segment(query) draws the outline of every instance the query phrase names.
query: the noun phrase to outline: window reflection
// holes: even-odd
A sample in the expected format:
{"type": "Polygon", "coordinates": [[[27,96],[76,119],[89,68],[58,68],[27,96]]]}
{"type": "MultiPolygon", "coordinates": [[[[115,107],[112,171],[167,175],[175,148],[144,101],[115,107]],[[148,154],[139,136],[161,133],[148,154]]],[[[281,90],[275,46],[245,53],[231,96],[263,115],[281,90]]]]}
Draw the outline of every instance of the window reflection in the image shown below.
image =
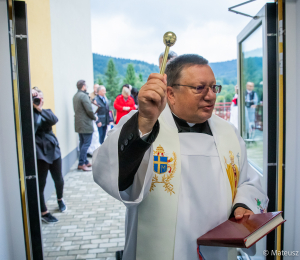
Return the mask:
{"type": "Polygon", "coordinates": [[[241,72],[242,118],[242,135],[245,141],[247,149],[248,159],[253,166],[262,172],[263,166],[263,66],[262,68],[263,60],[262,56],[263,52],[262,45],[263,45],[262,34],[262,26],[260,26],[248,37],[241,43],[241,72]]]}

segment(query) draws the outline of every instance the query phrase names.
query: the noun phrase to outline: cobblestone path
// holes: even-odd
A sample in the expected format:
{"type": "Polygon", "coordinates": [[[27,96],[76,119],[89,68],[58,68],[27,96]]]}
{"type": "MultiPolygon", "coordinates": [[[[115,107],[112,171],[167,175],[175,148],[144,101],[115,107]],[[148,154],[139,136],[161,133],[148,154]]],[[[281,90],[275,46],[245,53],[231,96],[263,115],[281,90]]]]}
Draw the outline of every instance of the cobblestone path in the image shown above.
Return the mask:
{"type": "Polygon", "coordinates": [[[124,205],[110,196],[97,185],[93,182],[92,172],[77,171],[77,163],[64,178],[65,182],[64,191],[64,199],[68,209],[65,213],[60,213],[58,209],[55,192],[47,202],[48,209],[53,215],[59,219],[59,222],[55,224],[42,224],[42,228],[44,248],[44,256],[45,260],[63,260],[82,259],[115,260],[115,252],[123,249],[125,240],[124,237],[125,230],[124,226],[125,220],[125,209],[124,205]]]}

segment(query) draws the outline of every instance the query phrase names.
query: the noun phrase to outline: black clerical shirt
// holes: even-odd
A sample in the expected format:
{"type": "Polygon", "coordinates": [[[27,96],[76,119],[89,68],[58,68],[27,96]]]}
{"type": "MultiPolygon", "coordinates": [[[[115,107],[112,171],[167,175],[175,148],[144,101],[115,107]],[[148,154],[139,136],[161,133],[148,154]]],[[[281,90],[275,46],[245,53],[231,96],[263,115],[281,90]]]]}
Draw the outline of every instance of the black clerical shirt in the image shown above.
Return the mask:
{"type": "Polygon", "coordinates": [[[181,119],[172,113],[175,123],[178,129],[178,133],[191,132],[207,134],[212,136],[212,133],[208,123],[208,121],[206,121],[203,123],[194,124],[193,126],[190,126],[185,120],[181,119]]]}

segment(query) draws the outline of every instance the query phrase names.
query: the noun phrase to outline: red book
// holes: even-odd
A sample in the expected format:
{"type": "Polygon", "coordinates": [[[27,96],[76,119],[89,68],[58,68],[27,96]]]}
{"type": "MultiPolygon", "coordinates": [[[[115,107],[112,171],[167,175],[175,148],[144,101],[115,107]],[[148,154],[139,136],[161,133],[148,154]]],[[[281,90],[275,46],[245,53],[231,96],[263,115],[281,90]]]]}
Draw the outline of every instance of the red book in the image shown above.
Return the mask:
{"type": "Polygon", "coordinates": [[[227,247],[249,248],[250,247],[285,221],[282,217],[282,211],[278,212],[272,212],[268,213],[256,214],[248,216],[244,216],[241,220],[237,220],[233,217],[208,232],[197,239],[197,244],[200,245],[210,246],[227,247]]]}

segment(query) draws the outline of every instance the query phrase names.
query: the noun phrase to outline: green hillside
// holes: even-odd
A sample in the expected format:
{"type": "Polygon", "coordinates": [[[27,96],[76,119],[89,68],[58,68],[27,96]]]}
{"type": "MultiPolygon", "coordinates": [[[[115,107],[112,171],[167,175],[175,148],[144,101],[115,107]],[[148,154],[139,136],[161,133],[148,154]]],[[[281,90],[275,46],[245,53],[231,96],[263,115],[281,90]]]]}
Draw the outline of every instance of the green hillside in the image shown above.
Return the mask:
{"type": "Polygon", "coordinates": [[[94,74],[94,78],[95,82],[98,78],[100,78],[104,81],[104,74],[106,70],[108,62],[111,58],[114,61],[118,75],[120,78],[120,82],[122,82],[125,77],[128,64],[130,63],[134,65],[134,68],[137,75],[142,74],[143,80],[146,81],[149,75],[154,72],[158,73],[159,69],[157,65],[151,64],[148,63],[143,61],[126,59],[118,58],[96,54],[94,52],[93,57],[94,74]]]}
{"type": "MultiPolygon", "coordinates": [[[[121,87],[125,81],[139,89],[146,81],[150,73],[154,72],[158,73],[159,69],[157,65],[152,64],[142,61],[118,58],[97,54],[93,54],[94,74],[94,79],[96,83],[100,79],[107,87],[108,92],[107,95],[109,99],[114,100],[117,94],[121,92],[121,87]],[[112,59],[117,72],[110,72],[117,75],[114,81],[117,83],[110,85],[107,81],[107,76],[104,75],[107,70],[108,61],[112,59]],[[131,78],[136,78],[133,85],[128,79],[129,75],[125,80],[128,64],[132,64],[134,69],[132,69],[131,78]],[[136,75],[134,77],[134,70],[136,75]]],[[[230,60],[232,61],[217,62],[209,64],[213,70],[218,84],[222,84],[222,90],[220,94],[217,94],[217,102],[230,102],[235,94],[235,86],[237,83],[237,60],[230,60]]],[[[255,90],[261,99],[262,97],[262,93],[260,85],[262,78],[261,72],[262,70],[262,57],[248,57],[250,58],[245,58],[244,63],[243,81],[242,85],[245,86],[246,81],[251,81],[255,83],[255,90]]]]}
{"type": "Polygon", "coordinates": [[[233,60],[229,61],[219,62],[209,64],[214,72],[215,76],[217,81],[220,81],[220,84],[225,85],[230,85],[228,84],[236,85],[237,83],[237,60],[233,60]]]}
{"type": "MultiPolygon", "coordinates": [[[[114,100],[117,94],[121,92],[121,87],[125,81],[130,84],[126,77],[126,75],[128,64],[132,64],[136,75],[136,79],[132,85],[140,90],[141,87],[146,81],[149,75],[154,72],[158,73],[159,69],[157,65],[147,63],[143,61],[119,58],[117,58],[93,53],[94,77],[94,81],[106,85],[108,91],[107,95],[109,99],[114,100]],[[116,72],[109,72],[114,75],[116,74],[115,78],[110,80],[113,80],[114,84],[108,83],[106,74],[108,63],[111,58],[115,67],[116,72]]],[[[218,84],[222,84],[222,92],[217,95],[217,102],[230,102],[235,94],[234,86],[236,85],[237,81],[237,60],[230,60],[232,61],[217,62],[208,64],[212,67],[218,84]]],[[[134,74],[130,77],[134,79],[134,74]]]]}
{"type": "MultiPolygon", "coordinates": [[[[93,56],[94,74],[94,78],[95,82],[100,77],[104,82],[104,74],[106,70],[109,59],[113,59],[114,62],[120,78],[121,83],[126,74],[126,70],[129,63],[133,64],[135,71],[137,75],[142,74],[143,80],[146,81],[149,75],[154,72],[158,73],[159,69],[157,65],[151,64],[143,61],[118,58],[96,54],[94,52],[93,56]]],[[[210,64],[215,74],[217,80],[219,80],[221,84],[225,84],[226,85],[231,84],[235,85],[237,78],[237,60],[232,60],[230,61],[211,63],[210,64]]]]}

